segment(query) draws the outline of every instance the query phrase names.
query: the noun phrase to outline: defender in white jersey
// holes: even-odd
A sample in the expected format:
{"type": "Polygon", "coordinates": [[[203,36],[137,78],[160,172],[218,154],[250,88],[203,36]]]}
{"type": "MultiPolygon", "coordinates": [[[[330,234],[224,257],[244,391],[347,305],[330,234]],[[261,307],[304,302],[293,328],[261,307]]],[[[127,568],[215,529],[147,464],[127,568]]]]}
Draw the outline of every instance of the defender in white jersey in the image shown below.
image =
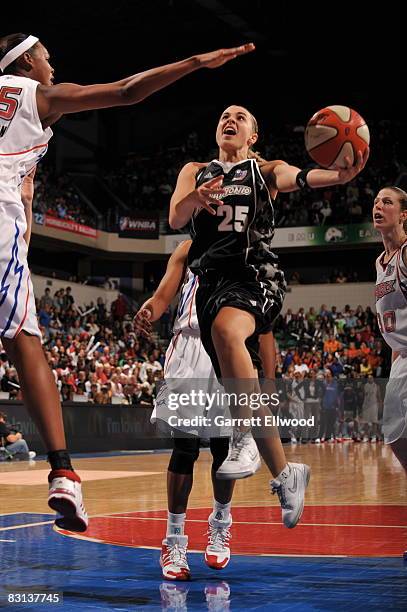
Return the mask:
{"type": "Polygon", "coordinates": [[[8,35],[0,39],[0,122],[0,338],[7,353],[16,366],[25,401],[49,452],[48,458],[51,465],[49,505],[63,516],[56,524],[70,530],[85,531],[88,521],[82,502],[80,478],[73,470],[66,446],[60,403],[55,383],[42,350],[27,260],[27,249],[30,231],[31,199],[25,207],[22,196],[22,182],[45,153],[52,133],[50,128],[63,114],[103,108],[134,104],[191,72],[203,67],[215,68],[238,56],[254,50],[254,46],[250,44],[231,49],[223,49],[143,72],[113,83],[85,86],[68,83],[53,85],[53,69],[49,62],[49,53],[37,37],[20,33],[8,35]]]}
{"type": "Polygon", "coordinates": [[[391,445],[393,451],[407,472],[407,234],[407,193],[397,187],[389,187],[380,190],[374,201],[373,212],[374,227],[381,232],[385,251],[376,259],[376,308],[379,327],[385,340],[392,350],[392,366],[384,400],[383,429],[385,442],[391,445]]]}
{"type": "MultiPolygon", "coordinates": [[[[174,432],[174,449],[169,463],[167,483],[168,495],[168,511],[167,534],[162,544],[161,563],[164,577],[170,580],[189,580],[190,574],[187,558],[187,536],[183,534],[188,500],[192,486],[194,464],[199,455],[200,437],[209,438],[213,461],[211,474],[214,494],[213,511],[208,520],[208,544],[205,554],[205,560],[208,566],[215,569],[223,569],[230,560],[229,538],[232,519],[230,512],[235,479],[219,479],[215,473],[229,453],[229,437],[223,437],[223,432],[216,431],[210,426],[197,428],[186,428],[187,433],[174,432]]],[[[212,364],[202,344],[196,311],[195,298],[198,280],[186,267],[191,240],[178,245],[169,260],[166,273],[152,298],[146,301],[135,316],[134,322],[135,330],[149,339],[152,329],[151,322],[159,318],[176,295],[182,283],[173,337],[167,350],[164,373],[173,393],[175,384],[179,393],[188,392],[188,383],[193,380],[201,386],[207,384],[209,390],[216,377],[212,364]]],[[[258,350],[265,378],[272,379],[275,375],[275,347],[272,332],[261,335],[258,350]]],[[[260,465],[259,455],[252,436],[247,446],[239,448],[234,458],[238,460],[245,476],[251,475],[260,465]]],[[[158,393],[153,418],[167,419],[168,391],[164,385],[158,393]]],[[[290,521],[296,515],[303,499],[290,505],[290,521]]],[[[187,419],[197,414],[195,407],[186,406],[182,416],[187,419]]],[[[178,430],[182,430],[182,426],[177,425],[178,430]]]]}

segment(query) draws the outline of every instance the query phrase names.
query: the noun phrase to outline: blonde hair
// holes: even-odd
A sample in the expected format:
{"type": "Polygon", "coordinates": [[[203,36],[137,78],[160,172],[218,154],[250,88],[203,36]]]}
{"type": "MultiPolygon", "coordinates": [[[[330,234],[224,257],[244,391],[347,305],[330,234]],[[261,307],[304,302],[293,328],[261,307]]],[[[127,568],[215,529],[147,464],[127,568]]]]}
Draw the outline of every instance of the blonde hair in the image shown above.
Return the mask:
{"type": "MultiPolygon", "coordinates": [[[[252,149],[252,147],[249,147],[248,154],[248,158],[252,158],[256,160],[259,164],[262,163],[267,163],[267,160],[266,160],[262,157],[260,153],[252,149]]],[[[252,124],[253,133],[254,133],[258,134],[259,128],[258,129],[258,124],[256,119],[252,113],[246,109],[249,114],[252,124]]]]}
{"type": "MultiPolygon", "coordinates": [[[[407,193],[402,189],[398,187],[394,186],[390,186],[386,188],[392,190],[398,195],[398,197],[400,205],[401,211],[407,211],[407,193]]],[[[403,223],[403,228],[405,233],[407,234],[407,218],[403,223]]]]}

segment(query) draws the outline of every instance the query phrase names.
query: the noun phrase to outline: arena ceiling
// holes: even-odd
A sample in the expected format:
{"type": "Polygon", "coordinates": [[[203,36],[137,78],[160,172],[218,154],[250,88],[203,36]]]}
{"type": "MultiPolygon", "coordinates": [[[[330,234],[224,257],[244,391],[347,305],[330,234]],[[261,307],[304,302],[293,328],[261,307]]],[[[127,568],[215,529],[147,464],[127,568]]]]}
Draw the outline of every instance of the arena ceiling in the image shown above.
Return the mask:
{"type": "Polygon", "coordinates": [[[294,114],[300,105],[314,109],[325,103],[346,103],[388,116],[402,110],[403,50],[403,22],[397,18],[397,4],[391,2],[375,7],[366,3],[354,3],[350,5],[309,2],[298,4],[286,1],[257,0],[115,0],[109,4],[94,0],[46,1],[34,3],[22,2],[15,10],[2,7],[1,34],[19,31],[39,35],[53,56],[57,80],[86,83],[113,80],[161,63],[166,63],[198,52],[253,40],[257,46],[257,52],[214,74],[194,75],[164,94],[162,100],[199,96],[202,101],[211,100],[218,94],[226,99],[225,92],[240,93],[245,100],[253,93],[272,108],[274,102],[294,114]]]}

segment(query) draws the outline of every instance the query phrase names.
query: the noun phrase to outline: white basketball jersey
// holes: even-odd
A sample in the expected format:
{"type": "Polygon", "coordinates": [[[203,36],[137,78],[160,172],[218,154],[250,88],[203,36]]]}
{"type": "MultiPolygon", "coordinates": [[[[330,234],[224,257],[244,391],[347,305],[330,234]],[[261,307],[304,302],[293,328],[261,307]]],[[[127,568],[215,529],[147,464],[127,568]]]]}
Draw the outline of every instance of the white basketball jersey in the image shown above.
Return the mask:
{"type": "Polygon", "coordinates": [[[20,200],[20,189],[23,178],[38,162],[45,154],[53,131],[49,128],[43,129],[38,113],[36,99],[36,90],[39,83],[31,79],[19,76],[9,75],[2,75],[0,79],[0,202],[5,203],[9,201],[15,202],[20,200]]]}
{"type": "Polygon", "coordinates": [[[379,327],[385,341],[394,351],[406,351],[407,347],[407,267],[403,261],[403,252],[407,246],[407,240],[396,252],[387,264],[383,264],[384,252],[377,258],[376,263],[377,278],[375,291],[376,301],[376,308],[379,327]]]}
{"type": "Polygon", "coordinates": [[[173,329],[174,333],[181,331],[192,333],[199,334],[199,325],[196,311],[195,296],[198,285],[198,277],[194,275],[188,268],[179,301],[177,314],[173,329]]]}

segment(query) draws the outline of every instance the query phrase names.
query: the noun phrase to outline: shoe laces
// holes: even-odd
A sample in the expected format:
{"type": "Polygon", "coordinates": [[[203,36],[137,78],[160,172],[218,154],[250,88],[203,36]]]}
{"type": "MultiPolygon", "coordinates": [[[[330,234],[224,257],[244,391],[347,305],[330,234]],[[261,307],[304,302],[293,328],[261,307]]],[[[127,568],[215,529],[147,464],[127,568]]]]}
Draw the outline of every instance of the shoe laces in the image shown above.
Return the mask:
{"type": "Polygon", "coordinates": [[[277,494],[279,498],[281,507],[284,509],[290,508],[285,494],[285,488],[282,483],[278,483],[280,484],[271,484],[271,492],[273,495],[277,493],[277,494]]]}
{"type": "Polygon", "coordinates": [[[240,456],[240,454],[246,444],[246,437],[245,439],[246,434],[242,433],[236,435],[233,439],[232,446],[231,444],[230,459],[232,461],[238,461],[240,456]]]}
{"type": "Polygon", "coordinates": [[[186,556],[187,552],[187,547],[183,546],[177,543],[171,545],[167,544],[167,552],[163,555],[163,559],[165,563],[171,562],[179,566],[183,566],[187,567],[187,560],[186,556]]]}
{"type": "Polygon", "coordinates": [[[232,537],[229,527],[224,526],[220,525],[216,525],[209,523],[208,530],[205,535],[208,535],[209,545],[213,546],[217,546],[223,548],[229,545],[229,541],[232,537]]]}

